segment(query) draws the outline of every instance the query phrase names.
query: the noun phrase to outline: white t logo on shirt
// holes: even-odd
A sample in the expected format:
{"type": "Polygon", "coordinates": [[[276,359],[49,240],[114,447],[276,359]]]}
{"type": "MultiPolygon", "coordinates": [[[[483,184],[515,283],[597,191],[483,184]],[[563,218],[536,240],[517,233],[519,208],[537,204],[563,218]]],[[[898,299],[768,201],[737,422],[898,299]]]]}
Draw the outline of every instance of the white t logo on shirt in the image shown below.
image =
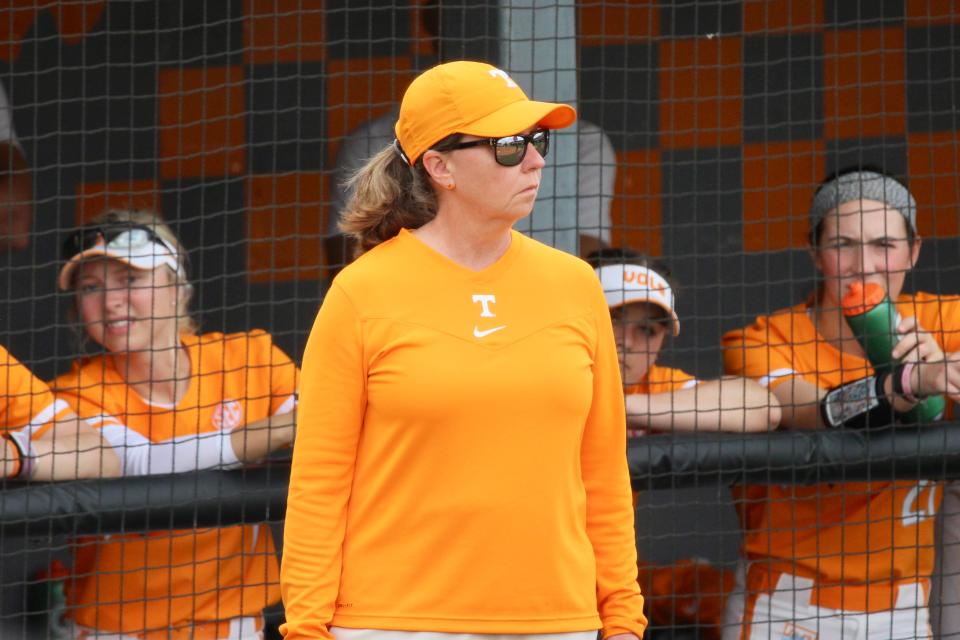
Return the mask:
{"type": "Polygon", "coordinates": [[[473,294],[472,299],[473,303],[480,303],[482,308],[481,315],[480,317],[488,318],[495,317],[495,314],[491,312],[489,305],[496,302],[495,296],[488,294],[473,294]]]}

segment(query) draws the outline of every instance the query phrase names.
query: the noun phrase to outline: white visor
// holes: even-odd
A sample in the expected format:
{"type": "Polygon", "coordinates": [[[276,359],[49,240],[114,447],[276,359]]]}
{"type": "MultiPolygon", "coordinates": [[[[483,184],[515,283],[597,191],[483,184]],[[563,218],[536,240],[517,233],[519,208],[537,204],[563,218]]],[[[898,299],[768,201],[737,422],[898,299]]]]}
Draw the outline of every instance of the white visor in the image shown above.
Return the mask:
{"type": "Polygon", "coordinates": [[[106,244],[102,238],[93,246],[75,255],[65,264],[60,273],[58,281],[60,289],[64,291],[71,289],[74,272],[81,262],[96,257],[106,257],[120,261],[137,270],[154,270],[163,265],[167,266],[180,276],[184,275],[175,249],[166,242],[149,236],[144,230],[134,228],[119,234],[106,244]]]}
{"type": "Polygon", "coordinates": [[[657,272],[646,267],[630,264],[615,264],[603,266],[595,270],[601,281],[608,307],[616,308],[626,304],[638,302],[653,304],[665,310],[672,319],[673,335],[679,335],[679,320],[674,308],[675,301],[673,291],[666,279],[657,272]]]}

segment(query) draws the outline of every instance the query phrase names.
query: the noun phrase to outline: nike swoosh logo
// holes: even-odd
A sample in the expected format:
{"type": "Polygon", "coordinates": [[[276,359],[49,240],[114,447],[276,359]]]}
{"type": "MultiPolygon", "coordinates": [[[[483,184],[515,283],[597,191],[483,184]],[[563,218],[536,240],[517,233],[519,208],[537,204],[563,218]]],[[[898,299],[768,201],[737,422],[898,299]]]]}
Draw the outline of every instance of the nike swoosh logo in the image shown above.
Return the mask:
{"type": "Polygon", "coordinates": [[[504,329],[508,325],[502,325],[486,330],[480,330],[476,325],[474,328],[473,335],[477,338],[483,338],[500,330],[504,329]]]}

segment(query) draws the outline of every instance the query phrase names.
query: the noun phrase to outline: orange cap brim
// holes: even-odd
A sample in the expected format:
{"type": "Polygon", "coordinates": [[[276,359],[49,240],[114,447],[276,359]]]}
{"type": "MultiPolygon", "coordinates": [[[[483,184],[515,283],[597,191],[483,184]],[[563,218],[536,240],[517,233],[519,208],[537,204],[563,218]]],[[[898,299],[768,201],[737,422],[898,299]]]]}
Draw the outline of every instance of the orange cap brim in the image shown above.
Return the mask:
{"type": "Polygon", "coordinates": [[[517,134],[536,125],[549,129],[560,129],[570,125],[577,119],[576,111],[569,105],[558,103],[551,103],[527,100],[520,100],[507,105],[488,115],[462,127],[458,132],[465,134],[483,137],[499,137],[517,134]]]}

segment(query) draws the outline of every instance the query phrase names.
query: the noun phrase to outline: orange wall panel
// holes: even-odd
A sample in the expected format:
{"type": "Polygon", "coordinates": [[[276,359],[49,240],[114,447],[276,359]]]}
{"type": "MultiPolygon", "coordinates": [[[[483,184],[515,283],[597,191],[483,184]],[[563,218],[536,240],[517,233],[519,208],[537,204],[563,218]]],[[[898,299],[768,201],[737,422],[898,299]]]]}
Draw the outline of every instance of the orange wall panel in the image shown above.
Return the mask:
{"type": "Polygon", "coordinates": [[[245,79],[241,67],[164,68],[159,75],[158,116],[159,124],[160,176],[165,179],[234,175],[240,175],[246,171],[246,148],[245,79]]]}
{"type": "Polygon", "coordinates": [[[89,0],[69,2],[61,2],[57,0],[6,0],[0,8],[0,59],[11,63],[18,58],[23,44],[23,39],[32,28],[39,12],[49,10],[64,41],[72,45],[79,44],[85,35],[98,23],[103,12],[105,0],[89,0]]]}
{"type": "Polygon", "coordinates": [[[800,31],[817,29],[823,24],[823,9],[822,0],[745,0],[742,6],[744,31],[748,33],[772,33],[788,31],[800,31]]]}
{"type": "Polygon", "coordinates": [[[918,204],[918,232],[923,237],[951,237],[960,235],[960,153],[960,136],[956,132],[913,133],[909,137],[908,163],[909,169],[909,187],[918,204]]]}
{"type": "Polygon", "coordinates": [[[80,183],[77,188],[75,212],[75,224],[82,225],[108,208],[145,210],[160,213],[160,192],[158,182],[154,180],[124,180],[112,182],[80,183]]]}
{"type": "Polygon", "coordinates": [[[18,58],[23,44],[23,39],[32,27],[37,9],[35,0],[12,0],[0,9],[0,58],[7,62],[12,62],[18,58]]]}
{"type": "Polygon", "coordinates": [[[589,2],[577,3],[578,39],[580,46],[589,46],[609,44],[621,44],[646,40],[656,37],[659,33],[660,16],[657,2],[653,0],[635,0],[627,2],[610,2],[606,0],[594,0],[589,2]]]}
{"type": "Polygon", "coordinates": [[[278,175],[257,175],[248,177],[247,198],[248,280],[252,282],[283,281],[298,279],[318,279],[324,276],[322,237],[324,230],[324,211],[328,188],[326,175],[319,173],[301,173],[278,175]]]}
{"type": "Polygon", "coordinates": [[[806,247],[809,229],[808,212],[813,193],[825,174],[825,145],[818,141],[796,141],[762,144],[746,144],[743,148],[743,245],[745,251],[773,251],[806,247]]]}
{"type": "Polygon", "coordinates": [[[104,0],[88,0],[83,2],[47,2],[52,13],[61,37],[70,44],[79,44],[87,33],[99,22],[104,9],[104,0]]]}
{"type": "Polygon", "coordinates": [[[247,0],[244,4],[245,16],[243,24],[245,62],[254,64],[293,63],[304,61],[322,61],[324,57],[324,39],[323,0],[247,0]]]}
{"type": "Polygon", "coordinates": [[[901,28],[885,29],[863,29],[856,31],[832,31],[824,33],[824,99],[825,135],[829,138],[877,137],[901,134],[905,131],[906,102],[904,34],[901,28]]]}
{"type": "Polygon", "coordinates": [[[660,128],[662,145],[667,148],[688,148],[698,146],[734,146],[740,144],[742,127],[742,44],[740,38],[726,37],[713,37],[694,40],[665,40],[659,44],[660,62],[660,128]]]}

